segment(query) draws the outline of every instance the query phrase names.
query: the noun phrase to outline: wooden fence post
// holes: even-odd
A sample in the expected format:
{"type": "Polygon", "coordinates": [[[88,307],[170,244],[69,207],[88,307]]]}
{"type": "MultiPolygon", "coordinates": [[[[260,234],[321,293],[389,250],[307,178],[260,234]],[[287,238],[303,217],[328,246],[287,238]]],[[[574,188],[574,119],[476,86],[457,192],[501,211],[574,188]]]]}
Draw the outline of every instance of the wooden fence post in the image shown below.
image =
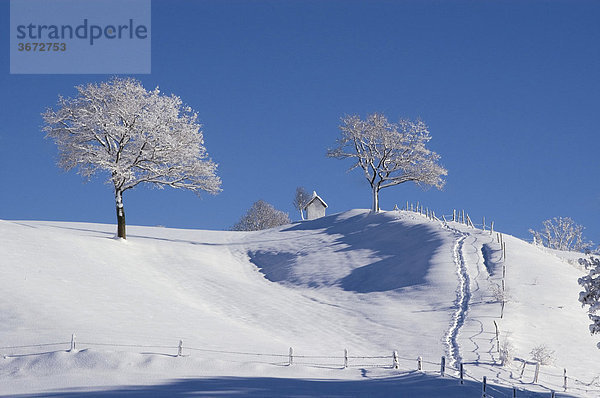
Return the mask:
{"type": "Polygon", "coordinates": [[[348,366],[348,351],[347,347],[344,351],[344,368],[347,368],[348,366]]]}
{"type": "Polygon", "coordinates": [[[567,390],[567,383],[568,379],[567,376],[567,370],[568,369],[564,368],[564,382],[563,386],[565,393],[567,390]]]}
{"type": "Polygon", "coordinates": [[[536,362],[535,374],[534,375],[533,383],[537,383],[538,381],[540,367],[540,363],[538,362],[536,362]]]}
{"type": "Polygon", "coordinates": [[[178,351],[177,356],[180,357],[182,356],[183,342],[182,340],[179,340],[178,351]]]}
{"type": "Polygon", "coordinates": [[[483,378],[483,384],[482,389],[483,387],[482,393],[482,397],[487,397],[486,392],[487,379],[485,375],[483,378]]]}
{"type": "Polygon", "coordinates": [[[517,391],[516,387],[513,386],[513,398],[516,398],[517,396],[517,391]]]}
{"type": "Polygon", "coordinates": [[[500,353],[499,335],[499,331],[498,326],[495,320],[494,319],[494,324],[496,333],[497,347],[497,352],[500,353]]]}
{"type": "Polygon", "coordinates": [[[292,366],[293,364],[293,349],[291,346],[289,349],[289,366],[292,366]]]}
{"type": "Polygon", "coordinates": [[[422,358],[420,355],[417,359],[417,369],[418,371],[422,371],[423,367],[422,366],[422,358]]]}
{"type": "Polygon", "coordinates": [[[462,361],[460,364],[460,384],[462,385],[464,382],[464,369],[462,361]]]}
{"type": "Polygon", "coordinates": [[[490,235],[494,236],[493,235],[494,231],[494,221],[491,222],[491,226],[490,235]]]}
{"type": "Polygon", "coordinates": [[[399,369],[399,362],[398,355],[397,351],[393,351],[393,365],[394,369],[399,369]]]}
{"type": "Polygon", "coordinates": [[[71,339],[71,342],[70,351],[73,352],[76,350],[76,336],[73,332],[71,339]]]}
{"type": "Polygon", "coordinates": [[[443,378],[445,374],[445,370],[446,360],[445,356],[442,356],[441,359],[441,367],[440,372],[441,370],[441,375],[443,378]]]}

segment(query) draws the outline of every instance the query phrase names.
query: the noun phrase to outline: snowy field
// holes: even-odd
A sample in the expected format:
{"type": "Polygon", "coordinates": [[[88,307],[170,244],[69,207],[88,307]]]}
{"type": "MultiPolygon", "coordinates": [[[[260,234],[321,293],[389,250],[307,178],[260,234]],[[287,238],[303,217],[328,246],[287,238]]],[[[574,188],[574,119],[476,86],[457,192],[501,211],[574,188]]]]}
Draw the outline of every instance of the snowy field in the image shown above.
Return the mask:
{"type": "Polygon", "coordinates": [[[0,221],[0,281],[0,396],[81,397],[130,396],[353,397],[481,397],[483,376],[487,378],[488,397],[511,397],[515,386],[519,397],[579,396],[600,398],[600,351],[595,347],[599,337],[589,336],[587,314],[579,303],[577,278],[583,274],[572,254],[544,250],[505,234],[506,260],[496,234],[451,222],[446,225],[409,211],[372,214],[363,209],[259,232],[232,232],[171,229],[158,227],[128,227],[128,241],[114,240],[114,225],[33,221],[0,221]],[[541,366],[537,383],[533,383],[535,368],[530,352],[543,344],[552,352],[551,364],[541,366]],[[510,347],[510,364],[501,367],[494,321],[498,327],[501,345],[510,347]],[[506,303],[502,320],[500,293],[504,274],[506,303]],[[465,383],[460,385],[457,368],[464,363],[465,383]],[[440,376],[442,355],[446,358],[446,376],[440,376]],[[563,369],[567,369],[567,389],[565,393],[563,369]],[[422,357],[422,371],[417,371],[417,358],[422,357]],[[75,337],[75,350],[70,350],[72,333],[75,337]]]}

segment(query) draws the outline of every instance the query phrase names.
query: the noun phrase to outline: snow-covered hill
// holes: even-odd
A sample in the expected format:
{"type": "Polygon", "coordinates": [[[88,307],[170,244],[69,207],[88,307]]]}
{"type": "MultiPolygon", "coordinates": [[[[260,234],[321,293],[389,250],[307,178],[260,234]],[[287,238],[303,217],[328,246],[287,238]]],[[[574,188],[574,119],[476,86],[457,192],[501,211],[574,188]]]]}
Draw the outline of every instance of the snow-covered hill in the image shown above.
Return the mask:
{"type": "Polygon", "coordinates": [[[0,378],[0,395],[55,396],[185,396],[193,394],[241,396],[387,396],[392,390],[401,396],[480,396],[483,375],[490,384],[489,396],[512,396],[512,386],[535,392],[563,391],[563,368],[567,368],[569,378],[567,395],[600,397],[600,351],[588,331],[588,318],[576,299],[580,290],[576,280],[583,272],[557,254],[548,252],[505,234],[507,257],[503,261],[497,235],[449,222],[447,226],[412,212],[386,212],[377,214],[356,210],[257,233],[181,230],[156,227],[128,227],[128,241],[114,240],[114,226],[77,223],[0,221],[0,378]],[[532,384],[535,366],[528,362],[531,349],[542,344],[554,351],[554,365],[542,366],[538,384],[532,384]],[[501,342],[510,341],[512,365],[499,367],[494,320],[499,328],[501,342]],[[507,299],[502,320],[497,296],[504,273],[507,299]],[[467,373],[465,385],[459,385],[454,377],[461,362],[467,373]],[[447,357],[447,377],[439,377],[441,356],[447,357]],[[72,333],[76,334],[76,350],[68,352],[72,333]],[[392,351],[398,351],[398,369],[393,369],[392,351]],[[418,356],[423,357],[423,372],[416,372],[418,356]],[[289,366],[289,346],[294,348],[294,364],[289,366]],[[344,349],[349,350],[348,368],[344,369],[344,349]],[[183,341],[182,356],[177,356],[179,339],[183,341]]]}

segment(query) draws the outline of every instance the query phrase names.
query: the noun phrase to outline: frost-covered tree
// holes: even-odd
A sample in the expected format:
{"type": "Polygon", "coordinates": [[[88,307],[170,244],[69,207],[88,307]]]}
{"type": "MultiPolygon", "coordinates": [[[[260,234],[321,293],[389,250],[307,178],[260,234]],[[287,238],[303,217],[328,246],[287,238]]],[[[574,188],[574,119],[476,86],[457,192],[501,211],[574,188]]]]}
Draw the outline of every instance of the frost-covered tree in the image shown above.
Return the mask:
{"type": "Polygon", "coordinates": [[[583,236],[584,227],[576,223],[569,217],[556,217],[543,221],[543,229],[538,231],[531,229],[528,231],[533,235],[534,243],[553,249],[565,251],[578,251],[583,252],[590,249],[593,243],[586,242],[583,236]]]}
{"type": "Polygon", "coordinates": [[[43,116],[45,124],[42,130],[57,143],[59,154],[59,166],[67,170],[77,169],[78,173],[88,179],[97,174],[106,174],[108,183],[114,188],[118,226],[116,235],[126,239],[123,193],[141,184],[150,184],[159,188],[168,187],[187,189],[199,194],[201,190],[214,194],[220,191],[221,180],[216,174],[217,165],[209,159],[205,148],[201,126],[197,121],[197,115],[175,95],[162,95],[158,88],[148,92],[136,79],[116,77],[106,82],[76,86],[78,94],[75,98],[59,98],[57,109],[47,109],[43,116]]]}
{"type": "Polygon", "coordinates": [[[308,193],[305,189],[305,188],[300,186],[296,188],[296,191],[293,203],[294,208],[300,211],[302,221],[303,219],[304,221],[304,215],[303,210],[305,205],[312,199],[312,195],[308,193]]]}
{"type": "Polygon", "coordinates": [[[341,119],[342,123],[340,127],[341,136],[337,141],[337,147],[328,150],[327,156],[338,159],[352,158],[355,162],[350,169],[361,168],[372,190],[373,201],[372,206],[372,211],[379,211],[379,193],[381,189],[412,181],[421,186],[433,186],[441,190],[445,182],[443,176],[447,175],[447,170],[437,163],[441,156],[425,147],[427,143],[431,138],[428,128],[422,121],[413,122],[407,119],[402,119],[397,123],[390,123],[384,115],[377,113],[366,116],[366,120],[361,120],[358,115],[346,116],[341,119]]]}
{"type": "MultiPolygon", "coordinates": [[[[579,263],[584,266],[590,272],[586,276],[579,278],[578,282],[584,289],[584,291],[580,292],[579,299],[583,306],[589,306],[588,315],[592,323],[589,327],[591,334],[600,334],[600,258],[595,257],[591,257],[588,259],[580,259],[579,263]]],[[[598,348],[600,348],[600,343],[598,343],[598,348]]]]}
{"type": "Polygon", "coordinates": [[[252,206],[240,220],[240,221],[233,226],[231,230],[238,231],[257,231],[276,227],[287,224],[291,222],[288,214],[276,209],[270,204],[262,200],[257,200],[252,206]]]}

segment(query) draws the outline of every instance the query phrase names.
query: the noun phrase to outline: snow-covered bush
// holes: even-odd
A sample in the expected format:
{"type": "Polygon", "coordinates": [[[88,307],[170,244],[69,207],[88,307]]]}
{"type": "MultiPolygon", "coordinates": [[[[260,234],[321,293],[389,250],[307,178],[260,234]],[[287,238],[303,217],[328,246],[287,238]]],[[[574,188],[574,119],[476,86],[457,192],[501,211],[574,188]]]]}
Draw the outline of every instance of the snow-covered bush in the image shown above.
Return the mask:
{"type": "Polygon", "coordinates": [[[262,200],[258,200],[252,206],[240,220],[240,221],[233,226],[231,230],[238,231],[254,231],[272,228],[290,223],[291,222],[288,214],[276,209],[270,204],[262,200]]]}
{"type": "Polygon", "coordinates": [[[600,258],[594,257],[592,256],[588,258],[580,258],[577,262],[587,270],[590,270],[596,268],[600,265],[600,258]]]}
{"type": "Polygon", "coordinates": [[[553,249],[567,251],[575,251],[584,252],[590,250],[592,246],[592,242],[586,242],[583,236],[583,230],[586,228],[576,223],[570,217],[556,217],[543,221],[543,229],[538,231],[531,229],[528,231],[533,235],[534,243],[553,249]]]}
{"type": "Polygon", "coordinates": [[[514,352],[515,348],[514,347],[508,338],[506,338],[501,342],[500,347],[500,354],[499,352],[500,358],[501,366],[509,366],[512,361],[514,357],[514,352]]]}
{"type": "Polygon", "coordinates": [[[551,365],[554,361],[554,356],[555,352],[545,345],[538,345],[531,350],[530,353],[533,361],[537,362],[542,365],[551,365]]]}
{"type": "Polygon", "coordinates": [[[493,283],[492,283],[490,287],[490,292],[492,296],[493,300],[493,302],[503,302],[508,301],[509,297],[508,292],[501,287],[503,286],[493,283]]]}
{"type": "MultiPolygon", "coordinates": [[[[600,310],[600,258],[594,257],[584,258],[579,260],[580,264],[584,266],[589,271],[588,275],[579,278],[578,282],[584,289],[584,291],[580,292],[579,299],[583,306],[589,305],[588,315],[592,323],[589,327],[591,333],[596,334],[600,333],[600,315],[597,315],[600,310]]],[[[598,348],[600,348],[600,343],[598,343],[598,348]]]]}

